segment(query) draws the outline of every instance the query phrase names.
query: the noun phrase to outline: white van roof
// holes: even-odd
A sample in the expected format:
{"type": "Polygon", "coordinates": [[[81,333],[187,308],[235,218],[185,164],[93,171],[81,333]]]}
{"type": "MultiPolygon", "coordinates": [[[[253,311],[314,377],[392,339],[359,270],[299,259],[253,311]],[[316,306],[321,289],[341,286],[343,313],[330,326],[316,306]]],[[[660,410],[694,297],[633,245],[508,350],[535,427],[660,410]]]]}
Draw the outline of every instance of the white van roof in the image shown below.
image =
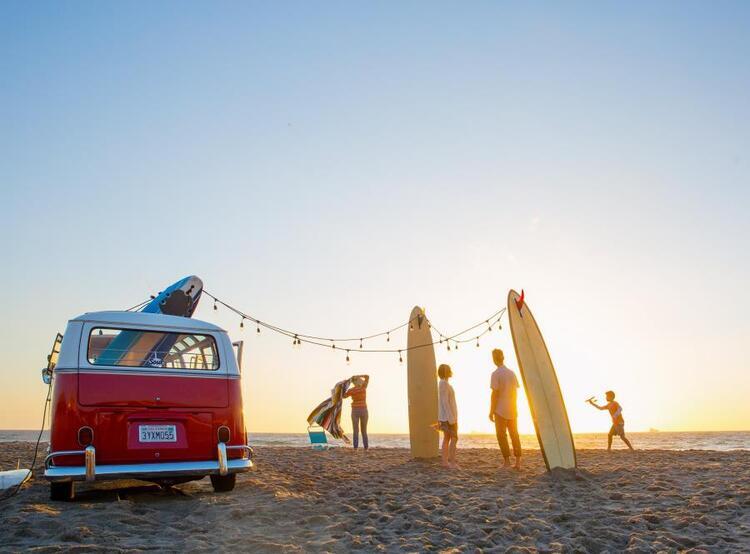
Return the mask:
{"type": "Polygon", "coordinates": [[[101,324],[158,327],[170,330],[187,331],[191,332],[200,331],[225,332],[218,326],[204,321],[178,316],[139,312],[117,311],[103,311],[86,313],[71,320],[101,324]]]}

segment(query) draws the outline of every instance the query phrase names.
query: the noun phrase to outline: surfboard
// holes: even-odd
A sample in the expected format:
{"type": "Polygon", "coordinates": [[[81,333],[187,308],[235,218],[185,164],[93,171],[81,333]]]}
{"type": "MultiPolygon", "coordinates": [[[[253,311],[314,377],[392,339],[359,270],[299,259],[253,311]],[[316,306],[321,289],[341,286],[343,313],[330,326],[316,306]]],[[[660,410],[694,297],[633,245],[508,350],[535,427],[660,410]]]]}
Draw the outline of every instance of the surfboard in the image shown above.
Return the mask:
{"type": "MultiPolygon", "coordinates": [[[[202,280],[196,276],[188,276],[171,285],[152,299],[141,311],[148,313],[158,313],[186,317],[191,317],[201,297],[203,289],[202,280]]],[[[137,344],[144,338],[144,333],[137,331],[123,331],[97,356],[97,363],[101,365],[118,365],[126,354],[136,349],[137,344]]],[[[176,336],[168,334],[160,344],[142,345],[137,348],[138,352],[167,352],[173,346],[176,336]]],[[[150,355],[140,356],[145,360],[150,359],[150,355]]]]}
{"type": "Polygon", "coordinates": [[[201,279],[193,275],[184,278],[171,285],[161,292],[146,305],[141,311],[148,313],[158,313],[186,317],[191,317],[200,299],[203,289],[203,284],[201,279]]]}
{"type": "Polygon", "coordinates": [[[512,290],[508,294],[508,312],[514,347],[537,436],[547,469],[560,468],[572,469],[576,467],[577,463],[574,442],[562,394],[552,361],[540,330],[523,296],[512,290]]]}
{"type": "Polygon", "coordinates": [[[31,474],[30,470],[26,469],[16,469],[18,470],[0,471],[0,493],[22,484],[30,478],[31,474]]]}
{"type": "Polygon", "coordinates": [[[438,394],[436,361],[431,331],[422,308],[414,307],[409,318],[410,324],[407,341],[407,365],[409,427],[411,454],[413,458],[430,458],[439,456],[439,433],[433,426],[438,420],[438,394]]]}

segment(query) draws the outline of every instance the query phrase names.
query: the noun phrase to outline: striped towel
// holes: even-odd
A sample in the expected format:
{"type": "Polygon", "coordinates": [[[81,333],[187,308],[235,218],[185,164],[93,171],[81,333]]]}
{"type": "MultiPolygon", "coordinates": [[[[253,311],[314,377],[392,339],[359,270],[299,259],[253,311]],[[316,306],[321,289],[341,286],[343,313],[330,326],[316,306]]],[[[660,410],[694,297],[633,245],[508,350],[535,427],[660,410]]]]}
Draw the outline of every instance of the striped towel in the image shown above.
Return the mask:
{"type": "Polygon", "coordinates": [[[334,438],[341,439],[348,444],[351,440],[345,435],[340,423],[342,406],[344,395],[351,384],[351,379],[347,379],[337,383],[332,390],[330,397],[320,403],[310,414],[307,419],[309,425],[317,424],[327,431],[334,438]]]}

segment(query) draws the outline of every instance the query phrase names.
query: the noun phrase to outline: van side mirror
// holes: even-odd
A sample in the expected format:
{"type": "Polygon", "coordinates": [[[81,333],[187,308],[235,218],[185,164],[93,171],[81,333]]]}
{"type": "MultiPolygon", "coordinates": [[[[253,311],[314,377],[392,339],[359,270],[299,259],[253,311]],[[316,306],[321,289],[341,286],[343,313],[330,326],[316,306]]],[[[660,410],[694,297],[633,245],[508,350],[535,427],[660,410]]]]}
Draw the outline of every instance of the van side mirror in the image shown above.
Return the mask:
{"type": "Polygon", "coordinates": [[[47,357],[47,367],[42,370],[42,379],[45,384],[50,384],[52,379],[52,375],[58,361],[63,335],[57,332],[51,352],[47,357]]]}

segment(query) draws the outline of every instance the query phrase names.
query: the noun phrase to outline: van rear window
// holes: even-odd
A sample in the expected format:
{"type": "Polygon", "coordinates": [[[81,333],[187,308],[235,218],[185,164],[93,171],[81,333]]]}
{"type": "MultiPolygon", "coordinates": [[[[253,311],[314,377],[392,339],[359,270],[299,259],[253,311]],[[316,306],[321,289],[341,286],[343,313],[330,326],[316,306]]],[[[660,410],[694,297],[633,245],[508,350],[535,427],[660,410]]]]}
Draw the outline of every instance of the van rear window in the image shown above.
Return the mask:
{"type": "Polygon", "coordinates": [[[219,359],[215,341],[212,336],[206,335],[109,328],[93,328],[89,336],[87,357],[89,363],[95,365],[158,368],[170,368],[196,370],[214,370],[219,368],[219,359]]]}

